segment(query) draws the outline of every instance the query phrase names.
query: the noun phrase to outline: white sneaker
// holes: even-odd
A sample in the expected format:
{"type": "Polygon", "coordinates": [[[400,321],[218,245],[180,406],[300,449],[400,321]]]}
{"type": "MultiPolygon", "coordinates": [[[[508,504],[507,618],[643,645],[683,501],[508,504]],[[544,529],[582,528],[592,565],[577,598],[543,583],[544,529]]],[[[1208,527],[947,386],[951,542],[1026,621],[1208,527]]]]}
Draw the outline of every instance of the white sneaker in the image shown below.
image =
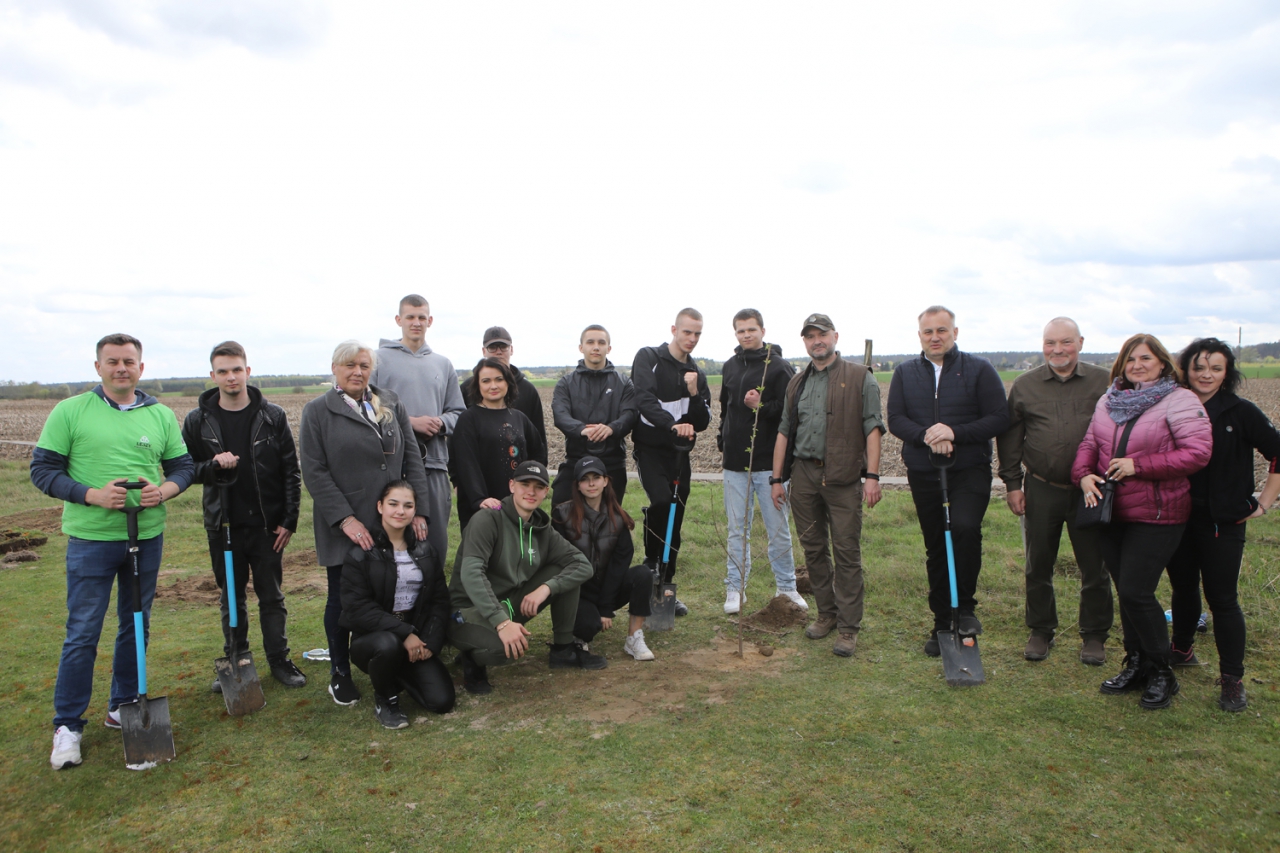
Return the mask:
{"type": "Polygon", "coordinates": [[[643,630],[638,630],[633,634],[628,636],[624,644],[624,651],[631,656],[637,661],[652,661],[655,657],[651,650],[646,646],[643,630]]]}
{"type": "Polygon", "coordinates": [[[730,615],[739,613],[741,604],[740,593],[736,590],[730,589],[727,593],[724,605],[724,610],[725,614],[730,615]]]}
{"type": "Polygon", "coordinates": [[[788,591],[777,590],[775,594],[784,596],[788,598],[804,611],[809,609],[806,600],[795,590],[786,590],[788,591]]]}
{"type": "Polygon", "coordinates": [[[59,726],[54,735],[52,752],[50,758],[50,763],[54,770],[65,769],[82,763],[80,747],[83,733],[71,731],[67,726],[59,726]]]}

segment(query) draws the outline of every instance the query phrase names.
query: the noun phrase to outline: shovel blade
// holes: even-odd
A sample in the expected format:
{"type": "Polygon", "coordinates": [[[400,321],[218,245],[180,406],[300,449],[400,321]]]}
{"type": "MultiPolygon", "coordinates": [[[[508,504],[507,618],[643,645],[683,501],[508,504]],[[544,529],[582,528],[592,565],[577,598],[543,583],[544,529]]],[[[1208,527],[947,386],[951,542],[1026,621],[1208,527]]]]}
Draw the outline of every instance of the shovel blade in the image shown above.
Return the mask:
{"type": "Polygon", "coordinates": [[[945,677],[948,685],[953,687],[974,686],[985,683],[985,677],[976,638],[970,637],[961,638],[958,634],[950,631],[939,631],[937,637],[943,663],[945,677]]]}
{"type": "Polygon", "coordinates": [[[140,770],[171,761],[176,757],[167,697],[148,698],[144,695],[134,702],[120,705],[119,709],[126,766],[130,769],[140,770]]]}
{"type": "Polygon", "coordinates": [[[676,584],[664,584],[655,584],[651,593],[650,605],[651,613],[645,620],[644,629],[650,631],[673,630],[675,625],[676,584]]]}
{"type": "Polygon", "coordinates": [[[215,670],[226,706],[228,714],[236,717],[255,712],[265,707],[266,701],[251,653],[243,652],[232,658],[224,657],[214,660],[215,670]]]}

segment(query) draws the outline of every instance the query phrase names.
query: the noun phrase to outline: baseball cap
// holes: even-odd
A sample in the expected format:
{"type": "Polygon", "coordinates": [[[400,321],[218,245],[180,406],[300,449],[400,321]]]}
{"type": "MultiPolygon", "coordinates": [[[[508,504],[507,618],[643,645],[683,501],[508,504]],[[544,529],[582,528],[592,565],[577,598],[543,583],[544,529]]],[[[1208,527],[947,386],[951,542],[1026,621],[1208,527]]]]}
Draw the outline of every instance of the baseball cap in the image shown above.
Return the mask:
{"type": "Polygon", "coordinates": [[[813,313],[806,318],[802,327],[801,333],[802,337],[806,331],[811,327],[816,328],[823,332],[828,332],[835,331],[835,327],[829,316],[821,313],[813,313]]]}
{"type": "Polygon", "coordinates": [[[508,331],[504,327],[498,326],[494,326],[489,328],[484,332],[482,345],[486,347],[493,343],[502,343],[511,346],[511,337],[508,331]]]}
{"type": "Polygon", "coordinates": [[[516,481],[536,481],[544,485],[549,485],[550,480],[546,466],[536,460],[527,460],[518,465],[511,478],[516,481]]]}
{"type": "Polygon", "coordinates": [[[588,473],[595,473],[607,477],[608,473],[602,461],[594,456],[586,456],[581,459],[575,464],[574,471],[574,480],[579,481],[588,473]]]}

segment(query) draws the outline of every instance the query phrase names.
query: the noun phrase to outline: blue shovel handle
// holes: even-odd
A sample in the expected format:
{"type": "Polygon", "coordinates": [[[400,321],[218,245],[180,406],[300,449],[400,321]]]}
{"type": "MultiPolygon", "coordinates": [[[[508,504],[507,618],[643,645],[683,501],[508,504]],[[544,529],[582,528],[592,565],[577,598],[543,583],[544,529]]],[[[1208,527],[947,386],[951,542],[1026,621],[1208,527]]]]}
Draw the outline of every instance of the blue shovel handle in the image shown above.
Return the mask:
{"type": "Polygon", "coordinates": [[[233,628],[238,627],[238,612],[235,587],[235,578],[232,552],[228,550],[224,552],[227,596],[229,611],[229,625],[233,628]]]}

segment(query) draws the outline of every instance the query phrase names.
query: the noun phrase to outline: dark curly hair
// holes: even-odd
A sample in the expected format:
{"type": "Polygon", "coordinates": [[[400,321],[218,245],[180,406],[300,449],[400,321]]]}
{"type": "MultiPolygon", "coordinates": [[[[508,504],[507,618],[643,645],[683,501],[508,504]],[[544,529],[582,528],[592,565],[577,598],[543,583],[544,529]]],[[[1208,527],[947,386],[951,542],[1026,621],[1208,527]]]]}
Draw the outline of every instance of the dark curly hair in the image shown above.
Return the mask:
{"type": "Polygon", "coordinates": [[[1194,339],[1179,355],[1179,366],[1183,375],[1183,384],[1189,386],[1189,374],[1194,360],[1201,355],[1221,354],[1225,357],[1226,363],[1225,377],[1221,389],[1234,395],[1243,380],[1243,376],[1237,367],[1235,355],[1230,345],[1215,337],[1194,339]]]}

